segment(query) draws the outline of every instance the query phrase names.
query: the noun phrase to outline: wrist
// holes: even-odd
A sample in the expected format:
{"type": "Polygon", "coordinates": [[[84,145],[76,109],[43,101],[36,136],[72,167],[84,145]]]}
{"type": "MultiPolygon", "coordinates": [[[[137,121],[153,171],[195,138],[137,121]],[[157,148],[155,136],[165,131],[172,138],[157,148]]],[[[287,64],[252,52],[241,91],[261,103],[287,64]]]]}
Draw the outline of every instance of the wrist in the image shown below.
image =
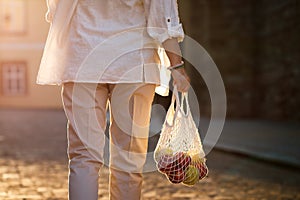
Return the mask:
{"type": "Polygon", "coordinates": [[[180,69],[184,68],[184,63],[182,60],[180,63],[173,65],[172,65],[166,69],[172,70],[171,71],[176,69],[180,69]]]}
{"type": "Polygon", "coordinates": [[[179,55],[177,58],[170,59],[170,65],[173,66],[180,64],[184,61],[182,59],[179,55]]]}

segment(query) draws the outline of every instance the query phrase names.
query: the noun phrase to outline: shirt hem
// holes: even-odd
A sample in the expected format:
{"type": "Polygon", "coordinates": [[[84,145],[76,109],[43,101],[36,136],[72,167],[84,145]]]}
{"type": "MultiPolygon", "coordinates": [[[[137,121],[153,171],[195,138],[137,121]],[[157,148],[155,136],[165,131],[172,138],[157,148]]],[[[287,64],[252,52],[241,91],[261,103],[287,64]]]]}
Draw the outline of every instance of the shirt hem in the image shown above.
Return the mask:
{"type": "Polygon", "coordinates": [[[55,85],[59,86],[65,83],[71,82],[78,83],[102,83],[113,84],[130,83],[146,83],[160,85],[160,82],[154,81],[124,81],[120,82],[112,81],[96,81],[84,80],[80,81],[76,80],[63,80],[65,81],[53,82],[47,82],[37,81],[36,84],[41,85],[55,85]]]}

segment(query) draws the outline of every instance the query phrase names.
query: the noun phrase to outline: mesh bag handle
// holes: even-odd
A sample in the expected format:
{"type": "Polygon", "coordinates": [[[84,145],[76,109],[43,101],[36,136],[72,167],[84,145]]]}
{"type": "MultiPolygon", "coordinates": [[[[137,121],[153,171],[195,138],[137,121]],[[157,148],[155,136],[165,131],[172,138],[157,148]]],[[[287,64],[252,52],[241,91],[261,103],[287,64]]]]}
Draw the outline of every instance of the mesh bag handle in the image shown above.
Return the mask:
{"type": "Polygon", "coordinates": [[[168,110],[166,117],[167,120],[165,122],[166,125],[171,127],[172,126],[174,125],[174,122],[179,111],[180,112],[181,112],[182,117],[188,117],[188,116],[190,113],[190,108],[188,100],[188,93],[186,92],[182,93],[181,102],[179,99],[179,95],[176,84],[174,87],[171,103],[168,110]],[[186,103],[186,111],[184,111],[184,100],[186,103]],[[175,103],[176,101],[176,109],[174,109],[175,103]],[[171,124],[170,122],[171,120],[171,124]]]}
{"type": "Polygon", "coordinates": [[[179,103],[179,98],[178,91],[176,86],[174,86],[174,87],[171,103],[167,112],[166,117],[165,124],[170,127],[172,127],[174,125],[175,119],[179,110],[178,101],[179,103]],[[176,109],[174,109],[175,103],[176,101],[176,109]]]}
{"type": "Polygon", "coordinates": [[[188,98],[188,94],[189,93],[185,92],[181,94],[183,95],[182,96],[180,106],[180,110],[183,116],[187,117],[188,116],[190,112],[190,108],[188,98]],[[184,110],[184,100],[186,103],[186,113],[184,110]]]}

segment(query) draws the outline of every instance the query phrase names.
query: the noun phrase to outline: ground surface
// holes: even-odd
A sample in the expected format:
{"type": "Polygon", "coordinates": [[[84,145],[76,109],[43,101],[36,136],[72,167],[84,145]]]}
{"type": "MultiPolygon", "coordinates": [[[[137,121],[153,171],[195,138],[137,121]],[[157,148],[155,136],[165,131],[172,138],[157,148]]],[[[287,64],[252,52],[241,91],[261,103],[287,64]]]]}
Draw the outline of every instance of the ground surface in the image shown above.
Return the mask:
{"type": "MultiPolygon", "coordinates": [[[[24,111],[0,110],[0,200],[28,200],[32,199],[51,200],[67,200],[67,178],[68,174],[66,150],[65,117],[61,111],[24,111]]],[[[208,164],[210,171],[210,176],[194,187],[190,188],[182,185],[171,185],[165,178],[165,177],[157,172],[146,173],[144,176],[145,180],[143,190],[143,200],[167,199],[232,200],[300,200],[300,175],[299,170],[260,161],[254,160],[250,158],[219,151],[212,151],[208,156],[208,164]]],[[[103,167],[99,182],[99,199],[108,199],[108,169],[103,167]]]]}

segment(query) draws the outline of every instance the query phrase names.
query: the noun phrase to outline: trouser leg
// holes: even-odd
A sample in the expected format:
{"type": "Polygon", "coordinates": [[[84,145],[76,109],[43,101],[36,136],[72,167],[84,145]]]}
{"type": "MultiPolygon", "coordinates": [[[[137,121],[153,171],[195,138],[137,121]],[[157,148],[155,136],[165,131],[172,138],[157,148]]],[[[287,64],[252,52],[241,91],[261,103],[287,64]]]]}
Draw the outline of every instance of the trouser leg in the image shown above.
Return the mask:
{"type": "Polygon", "coordinates": [[[129,199],[132,200],[138,200],[141,198],[142,180],[143,179],[142,174],[143,167],[146,160],[151,109],[151,105],[154,97],[155,85],[151,84],[117,84],[113,90],[110,101],[111,103],[111,125],[110,129],[111,133],[110,154],[110,199],[117,200],[129,199]]]}
{"type": "Polygon", "coordinates": [[[69,200],[98,200],[98,174],[103,162],[103,150],[105,143],[105,136],[104,132],[106,125],[106,108],[108,96],[108,89],[104,85],[77,83],[67,83],[63,85],[62,96],[65,111],[68,121],[67,133],[68,141],[69,172],[69,200]]]}

